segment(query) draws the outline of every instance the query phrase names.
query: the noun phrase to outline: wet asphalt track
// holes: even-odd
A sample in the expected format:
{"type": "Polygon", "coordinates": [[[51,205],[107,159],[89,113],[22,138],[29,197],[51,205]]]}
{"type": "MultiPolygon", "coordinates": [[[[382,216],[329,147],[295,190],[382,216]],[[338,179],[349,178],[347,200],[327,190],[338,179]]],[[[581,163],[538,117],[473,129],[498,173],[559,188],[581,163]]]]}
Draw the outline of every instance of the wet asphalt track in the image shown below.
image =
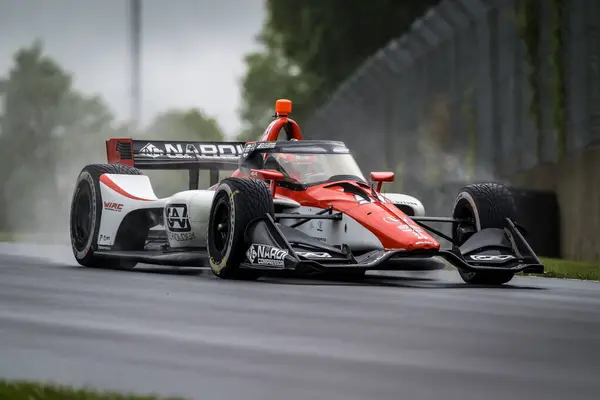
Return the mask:
{"type": "Polygon", "coordinates": [[[76,268],[68,248],[39,247],[34,251],[48,260],[24,257],[32,248],[0,244],[0,377],[48,379],[74,384],[167,394],[178,394],[200,399],[462,399],[600,399],[600,283],[517,277],[511,286],[500,288],[469,288],[460,282],[455,272],[426,273],[419,278],[408,274],[382,281],[374,277],[365,285],[307,281],[225,282],[195,271],[119,272],[76,268]]]}

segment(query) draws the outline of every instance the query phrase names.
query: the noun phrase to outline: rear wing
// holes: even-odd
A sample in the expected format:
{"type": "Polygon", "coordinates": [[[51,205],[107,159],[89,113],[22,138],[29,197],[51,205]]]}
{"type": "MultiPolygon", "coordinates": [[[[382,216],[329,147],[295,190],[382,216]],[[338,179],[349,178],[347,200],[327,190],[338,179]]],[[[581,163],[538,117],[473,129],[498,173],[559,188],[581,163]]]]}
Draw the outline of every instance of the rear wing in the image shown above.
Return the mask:
{"type": "Polygon", "coordinates": [[[210,170],[210,186],[219,182],[219,170],[237,170],[246,142],[208,142],[174,141],[143,140],[128,138],[112,138],[106,141],[107,161],[111,164],[122,164],[140,169],[153,170],[179,170],[183,169],[189,171],[189,190],[198,189],[199,170],[210,170]]]}

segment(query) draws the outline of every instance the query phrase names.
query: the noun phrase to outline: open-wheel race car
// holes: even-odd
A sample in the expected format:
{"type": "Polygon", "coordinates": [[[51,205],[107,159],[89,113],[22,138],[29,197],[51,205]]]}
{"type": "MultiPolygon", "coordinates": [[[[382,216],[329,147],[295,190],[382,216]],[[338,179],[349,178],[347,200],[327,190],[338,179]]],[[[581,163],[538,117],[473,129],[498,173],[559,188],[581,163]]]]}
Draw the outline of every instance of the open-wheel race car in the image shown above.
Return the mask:
{"type": "Polygon", "coordinates": [[[470,184],[459,191],[449,217],[426,217],[422,202],[410,195],[382,192],[382,184],[394,180],[393,172],[371,172],[367,181],[344,142],[321,140],[304,140],[296,122],[288,117],[292,102],[280,99],[276,104],[276,117],[257,142],[172,142],[115,138],[106,141],[108,164],[85,165],[77,178],[71,206],[70,224],[72,249],[78,264],[90,267],[130,269],[141,263],[174,266],[209,267],[218,277],[230,279],[255,279],[274,271],[307,276],[323,275],[360,278],[369,270],[400,270],[431,269],[432,261],[444,259],[457,268],[465,283],[498,285],[510,281],[517,272],[542,273],[544,268],[515,222],[516,210],[511,191],[497,183],[470,184]],[[189,188],[166,198],[157,198],[148,177],[141,173],[142,169],[189,170],[189,188]],[[211,184],[207,189],[198,189],[199,170],[210,170],[211,184]],[[428,222],[444,222],[452,225],[451,237],[429,226],[428,222]],[[219,181],[219,170],[233,171],[231,176],[219,181]],[[443,249],[436,236],[450,243],[443,249]]]}

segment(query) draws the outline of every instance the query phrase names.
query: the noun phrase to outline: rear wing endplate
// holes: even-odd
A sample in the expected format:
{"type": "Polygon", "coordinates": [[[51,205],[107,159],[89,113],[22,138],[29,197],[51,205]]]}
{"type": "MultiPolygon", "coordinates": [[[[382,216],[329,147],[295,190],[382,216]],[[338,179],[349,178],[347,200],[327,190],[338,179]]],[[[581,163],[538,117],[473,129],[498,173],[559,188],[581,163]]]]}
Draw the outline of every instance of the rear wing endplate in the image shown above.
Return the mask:
{"type": "Polygon", "coordinates": [[[183,169],[189,171],[189,190],[198,189],[199,170],[210,170],[210,186],[219,182],[219,170],[237,170],[240,161],[240,157],[244,150],[245,142],[208,142],[174,141],[143,140],[128,138],[112,138],[106,141],[107,161],[112,164],[122,164],[140,169],[153,170],[179,170],[183,169]]]}

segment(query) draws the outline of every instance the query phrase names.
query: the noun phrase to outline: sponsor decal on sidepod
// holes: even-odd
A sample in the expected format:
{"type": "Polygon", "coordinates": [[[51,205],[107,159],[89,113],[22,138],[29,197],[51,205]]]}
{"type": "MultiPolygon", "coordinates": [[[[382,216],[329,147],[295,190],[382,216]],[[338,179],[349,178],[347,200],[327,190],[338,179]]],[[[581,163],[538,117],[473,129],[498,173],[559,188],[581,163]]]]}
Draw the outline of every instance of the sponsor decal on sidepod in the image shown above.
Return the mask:
{"type": "Polygon", "coordinates": [[[195,233],[191,231],[191,225],[189,219],[188,209],[187,204],[182,203],[180,204],[168,204],[166,211],[167,233],[169,239],[180,242],[185,241],[190,241],[196,239],[195,233]]]}
{"type": "Polygon", "coordinates": [[[167,232],[169,240],[171,240],[180,242],[185,241],[189,241],[197,239],[194,232],[180,233],[169,232],[171,231],[167,232]]]}
{"type": "Polygon", "coordinates": [[[108,202],[104,201],[104,209],[107,210],[119,212],[121,212],[124,205],[122,204],[112,202],[108,202]]]}
{"type": "Polygon", "coordinates": [[[172,232],[191,232],[191,226],[189,220],[188,209],[187,204],[182,203],[180,204],[169,204],[166,211],[167,229],[172,232]]]}

